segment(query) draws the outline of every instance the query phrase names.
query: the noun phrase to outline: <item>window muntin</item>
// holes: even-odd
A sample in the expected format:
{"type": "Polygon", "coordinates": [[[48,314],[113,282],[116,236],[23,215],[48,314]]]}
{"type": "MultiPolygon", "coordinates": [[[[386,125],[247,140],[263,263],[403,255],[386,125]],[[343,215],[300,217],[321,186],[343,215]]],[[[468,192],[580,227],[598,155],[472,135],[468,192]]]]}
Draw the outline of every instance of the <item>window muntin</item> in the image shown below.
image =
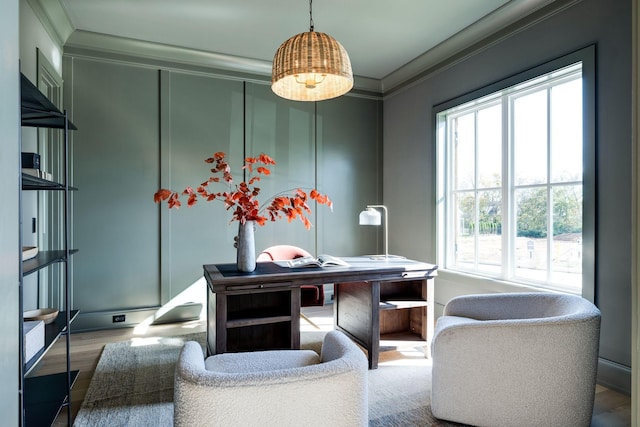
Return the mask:
{"type": "Polygon", "coordinates": [[[577,292],[582,289],[582,171],[583,167],[582,102],[582,63],[577,63],[438,113],[438,144],[445,152],[444,167],[439,175],[445,203],[444,241],[445,267],[449,269],[507,280],[577,292]]]}

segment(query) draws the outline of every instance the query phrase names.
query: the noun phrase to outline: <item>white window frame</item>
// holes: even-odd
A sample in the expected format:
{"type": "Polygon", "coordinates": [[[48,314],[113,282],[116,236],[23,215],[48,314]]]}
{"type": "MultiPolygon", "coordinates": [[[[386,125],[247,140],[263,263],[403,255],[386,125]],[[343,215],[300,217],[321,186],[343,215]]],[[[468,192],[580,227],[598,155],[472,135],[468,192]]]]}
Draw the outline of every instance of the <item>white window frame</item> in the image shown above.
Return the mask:
{"type": "MultiPolygon", "coordinates": [[[[437,241],[438,263],[443,271],[457,273],[472,285],[475,277],[486,283],[487,279],[507,284],[531,286],[544,289],[551,289],[580,294],[595,303],[595,120],[595,46],[590,46],[493,84],[434,107],[434,116],[436,125],[437,157],[437,220],[438,226],[437,241]],[[446,120],[441,113],[460,108],[455,114],[462,115],[463,109],[476,109],[478,104],[503,103],[503,116],[512,105],[511,96],[514,91],[523,92],[528,86],[535,90],[540,90],[541,86],[532,84],[536,79],[581,62],[583,90],[583,178],[581,183],[583,187],[582,285],[581,289],[571,289],[549,283],[535,282],[517,277],[514,273],[515,264],[510,259],[514,247],[515,231],[514,227],[515,219],[505,214],[509,212],[515,212],[513,192],[515,187],[510,185],[513,181],[509,176],[513,162],[512,154],[509,148],[509,138],[503,138],[503,156],[510,156],[507,162],[503,158],[503,183],[510,183],[501,185],[500,191],[509,191],[511,195],[502,197],[503,227],[502,259],[503,271],[499,276],[492,276],[484,272],[447,269],[447,259],[453,256],[453,248],[446,241],[446,235],[453,233],[452,215],[447,209],[451,202],[448,198],[451,194],[447,188],[447,182],[451,182],[452,167],[447,166],[447,148],[444,144],[447,129],[446,120]]],[[[503,120],[503,136],[510,132],[508,121],[503,120]]],[[[542,185],[549,191],[555,184],[547,182],[542,185]]],[[[547,79],[558,81],[570,78],[566,76],[547,79]]],[[[545,86],[552,85],[550,80],[545,86]]],[[[475,191],[479,190],[476,184],[475,191]]]]}

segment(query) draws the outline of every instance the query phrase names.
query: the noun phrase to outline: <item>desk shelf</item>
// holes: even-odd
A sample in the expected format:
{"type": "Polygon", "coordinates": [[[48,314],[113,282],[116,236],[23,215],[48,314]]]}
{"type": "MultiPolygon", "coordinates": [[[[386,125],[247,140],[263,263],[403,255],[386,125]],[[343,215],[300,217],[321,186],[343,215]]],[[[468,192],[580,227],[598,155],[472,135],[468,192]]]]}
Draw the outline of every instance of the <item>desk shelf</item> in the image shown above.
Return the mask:
{"type": "Polygon", "coordinates": [[[279,316],[259,317],[243,318],[235,320],[227,320],[227,328],[237,328],[251,326],[262,325],[266,325],[275,323],[290,322],[291,318],[290,314],[285,316],[279,316]]]}
{"type": "Polygon", "coordinates": [[[284,321],[261,324],[254,324],[243,327],[235,327],[227,329],[227,352],[238,352],[264,350],[291,349],[291,321],[284,321]]]}
{"type": "Polygon", "coordinates": [[[239,288],[235,287],[231,293],[209,293],[209,321],[215,317],[215,333],[208,336],[208,353],[235,352],[262,350],[285,349],[294,348],[299,345],[299,338],[292,343],[292,330],[299,328],[299,319],[295,312],[299,311],[299,289],[282,282],[279,287],[264,289],[253,286],[239,288]]]}
{"type": "Polygon", "coordinates": [[[389,310],[406,309],[420,307],[426,307],[428,304],[427,300],[417,299],[416,300],[410,299],[397,300],[391,299],[387,299],[380,302],[380,310],[389,310]]]}
{"type": "Polygon", "coordinates": [[[427,291],[427,280],[408,280],[385,283],[381,283],[380,294],[380,336],[390,336],[401,333],[405,333],[414,336],[416,340],[427,341],[427,318],[429,303],[428,298],[434,298],[427,291]]]}

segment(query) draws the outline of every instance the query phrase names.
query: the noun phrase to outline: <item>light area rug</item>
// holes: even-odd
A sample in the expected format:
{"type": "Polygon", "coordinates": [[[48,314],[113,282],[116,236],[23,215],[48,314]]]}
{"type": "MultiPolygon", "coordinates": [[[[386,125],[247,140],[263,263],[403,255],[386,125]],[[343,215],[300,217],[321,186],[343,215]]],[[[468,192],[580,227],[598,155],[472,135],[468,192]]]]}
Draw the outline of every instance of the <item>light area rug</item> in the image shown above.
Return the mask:
{"type": "MultiPolygon", "coordinates": [[[[173,385],[175,364],[183,344],[187,341],[198,341],[203,345],[205,339],[204,332],[168,338],[135,338],[129,341],[106,344],[74,424],[79,427],[94,426],[171,426],[173,422],[173,385]]],[[[460,426],[435,419],[430,410],[431,361],[423,356],[422,349],[408,344],[391,351],[381,352],[379,369],[369,371],[369,426],[460,426]]],[[[301,333],[301,347],[319,352],[324,332],[307,331],[301,333]]]]}

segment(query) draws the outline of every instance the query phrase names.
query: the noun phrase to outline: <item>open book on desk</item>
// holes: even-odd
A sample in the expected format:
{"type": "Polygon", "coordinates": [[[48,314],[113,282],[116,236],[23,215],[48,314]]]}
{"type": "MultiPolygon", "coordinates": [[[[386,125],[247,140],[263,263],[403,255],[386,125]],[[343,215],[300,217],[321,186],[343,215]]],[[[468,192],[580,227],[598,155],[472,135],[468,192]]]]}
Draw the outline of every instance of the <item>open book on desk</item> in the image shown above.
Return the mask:
{"type": "Polygon", "coordinates": [[[284,261],[287,267],[294,268],[311,266],[312,267],[346,266],[346,267],[350,266],[348,263],[341,259],[330,255],[323,254],[315,258],[311,256],[298,258],[291,260],[284,261]]]}

